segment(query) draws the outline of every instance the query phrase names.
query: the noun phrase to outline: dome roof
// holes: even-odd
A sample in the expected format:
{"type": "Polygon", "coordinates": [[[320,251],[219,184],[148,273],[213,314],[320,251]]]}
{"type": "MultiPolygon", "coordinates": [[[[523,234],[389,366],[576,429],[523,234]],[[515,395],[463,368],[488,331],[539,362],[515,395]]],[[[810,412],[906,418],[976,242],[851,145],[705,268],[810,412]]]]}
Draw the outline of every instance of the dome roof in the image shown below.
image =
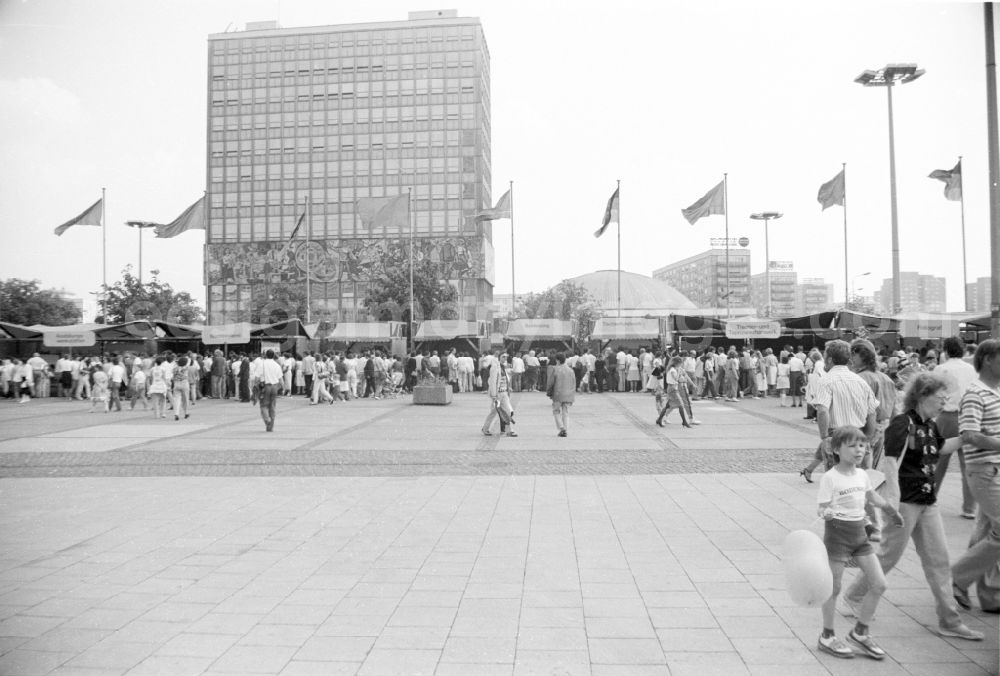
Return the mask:
{"type": "MultiPolygon", "coordinates": [[[[621,307],[631,315],[682,313],[696,309],[696,305],[685,296],[666,283],[651,277],[622,270],[621,275],[621,307]]],[[[566,280],[582,286],[587,289],[604,310],[616,309],[618,302],[618,270],[600,270],[566,280]]]]}

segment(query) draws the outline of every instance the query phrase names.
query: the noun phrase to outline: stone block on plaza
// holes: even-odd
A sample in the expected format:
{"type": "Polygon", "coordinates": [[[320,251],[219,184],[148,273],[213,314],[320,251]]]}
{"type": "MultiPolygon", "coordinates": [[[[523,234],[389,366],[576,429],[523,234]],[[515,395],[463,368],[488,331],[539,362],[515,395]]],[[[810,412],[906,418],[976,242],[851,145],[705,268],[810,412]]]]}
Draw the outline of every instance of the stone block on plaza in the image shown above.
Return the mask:
{"type": "Polygon", "coordinates": [[[446,405],[452,402],[453,395],[452,388],[448,383],[443,384],[428,384],[418,385],[413,388],[413,404],[422,405],[446,405]]]}

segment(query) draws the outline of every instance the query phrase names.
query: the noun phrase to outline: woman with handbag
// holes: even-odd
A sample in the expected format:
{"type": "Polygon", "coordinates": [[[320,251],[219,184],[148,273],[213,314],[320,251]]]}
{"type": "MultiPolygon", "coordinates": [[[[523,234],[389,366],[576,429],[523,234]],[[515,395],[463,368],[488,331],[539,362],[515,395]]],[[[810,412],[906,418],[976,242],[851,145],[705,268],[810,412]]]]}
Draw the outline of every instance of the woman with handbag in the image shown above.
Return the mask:
{"type": "MultiPolygon", "coordinates": [[[[947,384],[943,379],[928,372],[914,374],[908,385],[904,397],[904,412],[894,417],[886,428],[883,464],[886,479],[885,490],[887,500],[898,505],[904,520],[904,527],[886,529],[877,557],[884,573],[888,573],[900,560],[911,537],[921,561],[926,579],[935,598],[939,625],[936,632],[942,636],[976,641],[983,640],[983,634],[968,627],[963,622],[952,592],[952,579],[944,528],[939,507],[936,503],[935,471],[939,458],[960,449],[961,439],[956,437],[945,441],[941,436],[934,421],[947,399],[947,384]]],[[[855,614],[867,590],[867,581],[859,577],[844,595],[844,614],[855,614]]]]}
{"type": "Polygon", "coordinates": [[[692,427],[688,419],[687,413],[680,397],[679,388],[681,384],[681,379],[687,377],[680,374],[682,361],[681,357],[672,357],[668,363],[664,378],[666,386],[666,404],[660,411],[655,423],[662,427],[666,417],[672,408],[678,408],[681,417],[683,426],[688,428],[692,427]]]}

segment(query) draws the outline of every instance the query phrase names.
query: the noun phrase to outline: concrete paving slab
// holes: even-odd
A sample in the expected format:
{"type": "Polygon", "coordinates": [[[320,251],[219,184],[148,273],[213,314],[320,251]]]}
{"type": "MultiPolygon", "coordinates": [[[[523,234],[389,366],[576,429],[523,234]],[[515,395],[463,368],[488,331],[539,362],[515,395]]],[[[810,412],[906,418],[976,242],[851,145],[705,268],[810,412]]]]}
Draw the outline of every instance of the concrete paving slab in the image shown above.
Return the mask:
{"type": "MultiPolygon", "coordinates": [[[[839,674],[997,674],[998,617],[973,611],[966,622],[988,633],[983,643],[940,639],[927,628],[936,618],[918,558],[911,549],[893,574],[872,630],[891,654],[884,663],[842,664],[815,651],[820,612],[794,606],[785,592],[780,560],[783,537],[792,529],[814,526],[815,490],[793,472],[815,445],[814,429],[770,400],[695,404],[704,424],[692,430],[656,428],[649,419],[651,401],[643,395],[582,395],[574,407],[569,448],[557,448],[544,396],[517,394],[519,439],[486,439],[477,433],[487,403],[481,394],[460,395],[445,413],[426,414],[401,399],[325,408],[281,400],[277,432],[265,436],[255,408],[231,402],[199,402],[197,427],[166,421],[148,441],[132,443],[136,420],[61,411],[78,403],[0,408],[0,430],[18,415],[35,416],[22,437],[1,444],[58,444],[61,449],[0,453],[0,474],[64,472],[63,478],[0,478],[0,673],[110,673],[489,674],[552,673],[555,668],[574,674],[839,674]],[[347,466],[374,476],[306,476],[326,468],[347,466]],[[107,450],[66,451],[69,444],[122,443],[107,450]],[[732,448],[750,429],[765,442],[732,448]],[[195,476],[207,466],[218,476],[195,476]],[[149,476],[170,469],[180,476],[149,476]],[[330,419],[335,409],[351,419],[330,419]]],[[[949,474],[941,500],[952,557],[963,551],[972,524],[957,517],[958,478],[949,474]]]]}

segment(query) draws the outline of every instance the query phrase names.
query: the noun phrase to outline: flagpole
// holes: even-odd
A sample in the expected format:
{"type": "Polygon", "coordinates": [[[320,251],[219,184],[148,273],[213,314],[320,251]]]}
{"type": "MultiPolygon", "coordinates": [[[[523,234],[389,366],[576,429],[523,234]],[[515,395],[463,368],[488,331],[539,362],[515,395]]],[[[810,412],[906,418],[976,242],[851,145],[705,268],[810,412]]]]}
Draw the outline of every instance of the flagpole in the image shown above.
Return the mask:
{"type": "Polygon", "coordinates": [[[411,354],[415,346],[413,324],[414,326],[414,293],[413,270],[414,261],[413,250],[413,236],[414,232],[413,223],[412,200],[412,188],[408,188],[408,210],[409,232],[409,275],[410,317],[409,322],[410,348],[411,354]]]}
{"type": "Polygon", "coordinates": [[[137,227],[138,233],[138,281],[140,288],[142,284],[142,234],[143,228],[141,227],[137,227]]]}
{"type": "Polygon", "coordinates": [[[516,318],[516,297],[515,274],[514,232],[513,188],[513,180],[509,181],[510,209],[511,231],[511,261],[512,305],[512,315],[516,318]]]}
{"type": "Polygon", "coordinates": [[[107,297],[106,258],[106,228],[107,216],[106,189],[102,187],[102,210],[101,208],[102,218],[101,224],[102,230],[102,315],[103,324],[108,324],[106,295],[107,297]]]}
{"type": "Polygon", "coordinates": [[[616,182],[616,189],[618,213],[617,224],[617,247],[618,251],[617,256],[617,316],[621,318],[621,233],[620,229],[621,213],[620,184],[620,178],[616,182]]]}
{"type": "Polygon", "coordinates": [[[725,232],[726,293],[726,315],[728,319],[731,315],[731,311],[730,306],[731,302],[731,298],[729,256],[729,245],[728,192],[728,173],[724,173],[724,179],[723,183],[724,189],[725,232]]]}
{"type": "Polygon", "coordinates": [[[311,225],[310,202],[310,195],[307,193],[305,203],[305,215],[307,227],[306,240],[306,323],[311,322],[311,240],[311,225]]]}
{"type": "Polygon", "coordinates": [[[846,179],[846,161],[842,166],[844,188],[843,195],[844,243],[844,267],[845,301],[845,306],[852,300],[848,295],[848,285],[849,281],[848,272],[848,240],[847,217],[846,179]]]}
{"type": "Polygon", "coordinates": [[[968,283],[966,253],[966,237],[965,226],[964,203],[964,188],[962,170],[962,156],[959,156],[959,180],[962,241],[963,275],[963,287],[964,309],[967,313],[969,310],[969,302],[968,283]]]}

